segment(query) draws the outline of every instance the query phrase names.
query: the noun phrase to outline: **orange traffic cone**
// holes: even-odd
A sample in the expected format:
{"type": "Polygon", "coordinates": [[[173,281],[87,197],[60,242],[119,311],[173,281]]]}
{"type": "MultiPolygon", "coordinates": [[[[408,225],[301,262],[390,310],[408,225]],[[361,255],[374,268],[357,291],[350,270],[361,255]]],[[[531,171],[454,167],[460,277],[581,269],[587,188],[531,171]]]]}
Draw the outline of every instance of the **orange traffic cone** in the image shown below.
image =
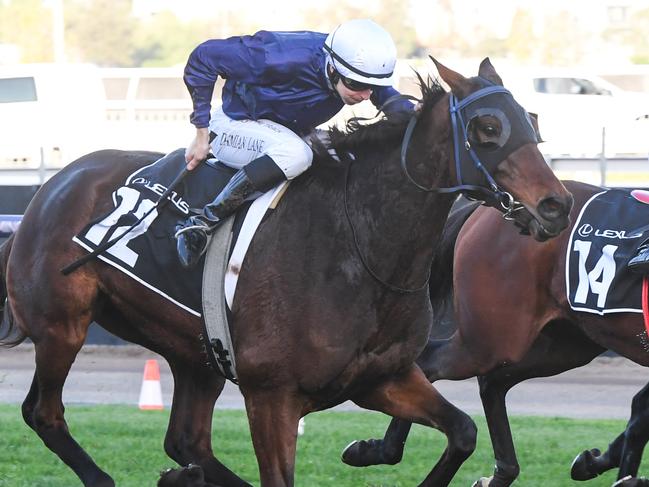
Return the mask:
{"type": "Polygon", "coordinates": [[[163,408],[160,379],[160,372],[158,362],[154,359],[146,360],[142,385],[139,400],[139,409],[144,410],[162,410],[163,408]]]}

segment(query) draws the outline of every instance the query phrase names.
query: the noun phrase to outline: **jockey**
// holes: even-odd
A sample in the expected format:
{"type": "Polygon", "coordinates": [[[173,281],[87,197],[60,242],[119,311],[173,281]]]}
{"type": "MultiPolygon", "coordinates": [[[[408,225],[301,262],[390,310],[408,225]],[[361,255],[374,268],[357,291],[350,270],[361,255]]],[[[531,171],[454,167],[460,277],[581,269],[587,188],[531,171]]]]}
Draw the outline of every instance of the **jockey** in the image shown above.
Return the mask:
{"type": "MultiPolygon", "coordinates": [[[[260,31],[253,35],[203,42],[191,53],[185,68],[184,80],[192,98],[194,110],[189,120],[196,128],[196,135],[186,151],[187,170],[192,170],[208,157],[210,152],[223,163],[238,170],[218,196],[200,211],[176,227],[177,252],[183,267],[192,267],[205,251],[208,234],[224,219],[233,213],[248,198],[258,192],[265,192],[285,180],[293,179],[311,166],[313,155],[311,148],[302,138],[340,111],[344,105],[353,105],[368,99],[378,108],[397,92],[391,85],[396,59],[396,47],[389,33],[371,20],[352,20],[341,24],[329,34],[306,31],[294,32],[278,32],[260,31]],[[213,111],[210,118],[211,98],[218,75],[225,79],[222,95],[222,106],[213,111]]],[[[390,110],[412,110],[412,104],[404,99],[388,106],[390,110]]]]}

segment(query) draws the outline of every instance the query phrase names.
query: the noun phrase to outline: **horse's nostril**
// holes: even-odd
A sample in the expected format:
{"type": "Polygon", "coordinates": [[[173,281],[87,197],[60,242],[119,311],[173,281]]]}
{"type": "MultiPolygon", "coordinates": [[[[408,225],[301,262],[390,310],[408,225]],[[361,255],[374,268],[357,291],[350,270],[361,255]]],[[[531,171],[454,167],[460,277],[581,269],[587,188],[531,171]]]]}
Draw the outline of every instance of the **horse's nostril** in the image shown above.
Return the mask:
{"type": "Polygon", "coordinates": [[[559,218],[565,216],[569,213],[571,202],[555,197],[548,197],[540,202],[538,209],[541,216],[548,219],[554,219],[559,218]]]}

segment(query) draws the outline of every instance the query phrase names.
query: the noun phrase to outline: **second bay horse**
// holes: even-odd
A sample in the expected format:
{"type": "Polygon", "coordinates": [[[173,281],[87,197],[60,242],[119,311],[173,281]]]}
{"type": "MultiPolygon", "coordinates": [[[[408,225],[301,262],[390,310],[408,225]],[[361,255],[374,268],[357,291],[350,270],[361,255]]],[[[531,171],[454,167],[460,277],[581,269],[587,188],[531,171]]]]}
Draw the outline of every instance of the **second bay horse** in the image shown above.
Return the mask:
{"type": "MultiPolygon", "coordinates": [[[[495,454],[495,469],[492,477],[479,479],[475,486],[506,487],[513,483],[520,471],[507,415],[505,397],[510,388],[527,379],[554,375],[586,364],[608,349],[648,367],[647,338],[642,313],[612,313],[601,315],[572,310],[566,295],[565,270],[566,252],[570,231],[566,230],[558,237],[542,243],[521,235],[514,226],[505,224],[494,210],[473,204],[460,208],[449,216],[433,265],[430,291],[434,309],[439,312],[450,300],[456,332],[448,339],[431,338],[417,362],[431,381],[442,379],[458,380],[478,376],[481,397],[495,454]]],[[[571,467],[574,480],[587,480],[609,469],[618,468],[618,479],[632,477],[615,487],[649,485],[636,478],[644,447],[649,437],[649,386],[645,386],[633,399],[631,419],[626,430],[614,440],[603,455],[596,449],[583,451],[571,467]]],[[[344,462],[357,466],[399,463],[411,423],[398,419],[393,419],[383,439],[356,441],[343,454],[344,462]]],[[[586,201],[604,188],[568,180],[564,185],[576,198],[571,217],[573,224],[586,201]]]]}

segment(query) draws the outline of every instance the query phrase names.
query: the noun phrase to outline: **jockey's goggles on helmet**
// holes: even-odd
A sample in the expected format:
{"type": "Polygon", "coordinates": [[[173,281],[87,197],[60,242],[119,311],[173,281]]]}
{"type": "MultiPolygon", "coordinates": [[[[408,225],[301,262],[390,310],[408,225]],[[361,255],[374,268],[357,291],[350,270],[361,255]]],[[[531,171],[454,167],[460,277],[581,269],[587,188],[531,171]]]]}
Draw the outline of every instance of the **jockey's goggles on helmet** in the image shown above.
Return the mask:
{"type": "Polygon", "coordinates": [[[375,89],[375,85],[368,84],[340,75],[340,79],[343,85],[348,89],[352,91],[358,92],[375,89]]]}

